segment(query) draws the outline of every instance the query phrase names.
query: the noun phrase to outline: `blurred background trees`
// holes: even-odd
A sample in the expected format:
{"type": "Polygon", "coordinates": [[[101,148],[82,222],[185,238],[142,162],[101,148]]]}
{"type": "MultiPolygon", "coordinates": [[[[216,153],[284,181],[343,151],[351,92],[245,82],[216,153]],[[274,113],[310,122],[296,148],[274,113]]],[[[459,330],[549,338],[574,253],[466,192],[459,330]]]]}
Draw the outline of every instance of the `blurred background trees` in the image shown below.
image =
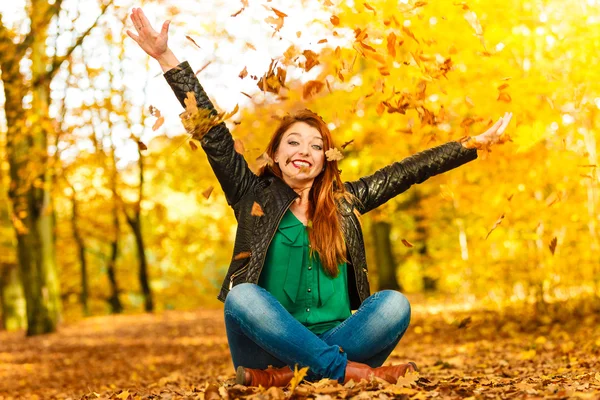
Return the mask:
{"type": "Polygon", "coordinates": [[[4,329],[25,328],[30,335],[54,331],[60,320],[99,314],[217,306],[216,295],[230,260],[236,222],[201,150],[190,145],[178,117],[182,109],[171,93],[156,62],[147,58],[124,33],[131,25],[127,15],[132,6],[142,6],[158,28],[164,19],[172,19],[170,43],[181,60],[189,60],[218,108],[229,111],[238,103],[242,110],[228,122],[235,138],[243,141],[246,158],[253,167],[282,115],[297,108],[310,108],[322,116],[334,134],[339,149],[343,145],[342,178],[351,181],[419,151],[484,130],[507,110],[515,113],[509,132],[513,141],[478,154],[480,159],[419,185],[362,218],[373,287],[399,289],[416,299],[451,303],[458,307],[488,307],[501,309],[513,304],[536,311],[539,318],[551,316],[558,301],[580,302],[577,311],[593,311],[600,290],[600,258],[596,127],[600,102],[596,65],[600,5],[595,1],[494,1],[450,2],[376,1],[362,2],[320,1],[251,3],[224,1],[202,7],[184,2],[32,1],[0,6],[0,65],[3,90],[0,127],[0,310],[4,329]],[[148,108],[157,106],[165,120],[162,126],[148,108]]]}

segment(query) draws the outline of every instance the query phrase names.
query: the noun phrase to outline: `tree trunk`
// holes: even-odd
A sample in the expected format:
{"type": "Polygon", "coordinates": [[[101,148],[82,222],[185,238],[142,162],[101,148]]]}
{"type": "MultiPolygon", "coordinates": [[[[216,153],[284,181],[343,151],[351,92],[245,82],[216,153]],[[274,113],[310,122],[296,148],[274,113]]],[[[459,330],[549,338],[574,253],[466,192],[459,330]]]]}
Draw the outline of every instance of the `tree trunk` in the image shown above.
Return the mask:
{"type": "Polygon", "coordinates": [[[377,265],[377,269],[379,278],[379,288],[382,290],[386,289],[397,290],[402,290],[396,278],[396,264],[394,260],[392,243],[390,238],[391,226],[390,222],[379,220],[374,220],[372,224],[372,230],[375,252],[375,257],[377,265]]]}
{"type": "Polygon", "coordinates": [[[25,312],[26,306],[22,288],[19,278],[19,272],[18,265],[14,264],[0,264],[0,307],[2,311],[2,327],[7,330],[14,330],[26,328],[26,323],[25,312]]]}
{"type": "Polygon", "coordinates": [[[429,233],[427,228],[426,213],[422,206],[422,195],[417,188],[414,188],[412,193],[411,204],[415,210],[414,217],[416,228],[415,233],[416,249],[419,256],[419,261],[422,273],[423,291],[435,291],[437,288],[437,283],[439,279],[431,275],[428,270],[430,265],[432,264],[431,257],[428,251],[427,241],[429,233]]]}
{"type": "Polygon", "coordinates": [[[146,256],[145,247],[142,234],[141,223],[139,213],[133,218],[127,218],[135,237],[137,250],[138,250],[139,268],[139,273],[138,275],[144,299],[145,311],[152,312],[154,308],[152,295],[149,283],[147,259],[146,256]]]}
{"type": "Polygon", "coordinates": [[[81,274],[81,284],[80,303],[82,307],[83,314],[87,316],[89,315],[88,294],[89,294],[88,277],[87,264],[85,255],[86,249],[85,244],[77,223],[79,217],[77,201],[75,197],[75,192],[73,188],[72,205],[72,216],[71,221],[74,239],[76,243],[78,250],[81,274]]]}

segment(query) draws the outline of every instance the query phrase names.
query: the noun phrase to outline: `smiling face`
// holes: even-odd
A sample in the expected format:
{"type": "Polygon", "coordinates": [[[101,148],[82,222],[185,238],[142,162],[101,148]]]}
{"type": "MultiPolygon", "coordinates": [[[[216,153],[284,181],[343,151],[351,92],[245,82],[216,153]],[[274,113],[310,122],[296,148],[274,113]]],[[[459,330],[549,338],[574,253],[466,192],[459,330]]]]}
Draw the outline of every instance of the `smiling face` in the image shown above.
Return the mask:
{"type": "Polygon", "coordinates": [[[315,128],[304,122],[296,122],[289,127],[283,134],[278,148],[275,154],[274,160],[279,166],[282,172],[285,182],[292,187],[300,187],[312,184],[315,178],[322,172],[325,160],[323,139],[321,133],[315,128]]]}

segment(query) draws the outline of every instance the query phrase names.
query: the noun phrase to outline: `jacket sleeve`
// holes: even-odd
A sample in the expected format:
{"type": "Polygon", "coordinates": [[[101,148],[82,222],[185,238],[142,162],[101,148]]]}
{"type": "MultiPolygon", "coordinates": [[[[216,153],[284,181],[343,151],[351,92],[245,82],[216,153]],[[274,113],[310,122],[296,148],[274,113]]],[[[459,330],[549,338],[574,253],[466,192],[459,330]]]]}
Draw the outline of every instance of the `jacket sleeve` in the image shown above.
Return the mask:
{"type": "Polygon", "coordinates": [[[357,206],[359,213],[364,214],[378,207],[394,197],[405,191],[414,184],[419,184],[431,177],[450,170],[477,158],[477,152],[476,148],[468,149],[464,148],[461,143],[452,141],[423,151],[387,166],[370,175],[351,182],[345,182],[345,188],[361,202],[357,206]]]}
{"type": "MultiPolygon", "coordinates": [[[[223,121],[209,130],[201,139],[201,145],[207,156],[209,162],[225,194],[228,204],[233,207],[258,181],[258,177],[252,172],[243,156],[235,151],[233,137],[223,121]]],[[[212,115],[218,113],[186,60],[176,67],[166,72],[164,76],[182,106],[186,107],[184,101],[188,92],[194,92],[198,107],[210,110],[212,115]]]]}

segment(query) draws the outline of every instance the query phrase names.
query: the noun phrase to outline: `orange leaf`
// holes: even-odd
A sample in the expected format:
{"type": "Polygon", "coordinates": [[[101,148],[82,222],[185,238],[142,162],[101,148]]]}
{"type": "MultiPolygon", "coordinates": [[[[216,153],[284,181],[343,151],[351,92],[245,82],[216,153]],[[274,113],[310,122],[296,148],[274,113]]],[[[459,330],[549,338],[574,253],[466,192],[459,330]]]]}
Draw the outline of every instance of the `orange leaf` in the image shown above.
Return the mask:
{"type": "Polygon", "coordinates": [[[164,121],[164,117],[162,116],[160,116],[155,122],[153,126],[152,125],[152,130],[155,131],[161,127],[163,125],[164,121]]]}
{"type": "Polygon", "coordinates": [[[407,247],[412,248],[413,246],[413,244],[412,244],[406,240],[405,239],[401,239],[402,243],[407,247]]]}
{"type": "Polygon", "coordinates": [[[557,239],[555,236],[551,241],[549,247],[550,250],[553,255],[554,255],[557,243],[557,239]]]}
{"type": "Polygon", "coordinates": [[[185,37],[189,40],[197,47],[200,49],[201,49],[201,48],[191,36],[187,35],[185,37]]]}
{"type": "Polygon", "coordinates": [[[396,36],[394,32],[392,32],[388,35],[387,40],[387,48],[388,52],[391,56],[395,58],[396,54],[395,46],[396,44],[396,36]]]}
{"type": "Polygon", "coordinates": [[[140,141],[136,142],[138,143],[138,147],[140,151],[142,151],[147,150],[147,146],[142,142],[140,141]]]}
{"type": "Polygon", "coordinates": [[[195,151],[199,148],[198,147],[195,142],[194,143],[191,139],[189,142],[190,148],[193,150],[191,151],[195,151]]]}
{"type": "Polygon", "coordinates": [[[234,142],[234,148],[236,152],[243,155],[245,152],[245,148],[242,141],[239,139],[235,139],[234,142]]]}
{"type": "Polygon", "coordinates": [[[234,260],[238,260],[247,258],[251,257],[251,252],[247,251],[245,252],[241,252],[234,256],[234,260]]]}
{"type": "Polygon", "coordinates": [[[365,8],[366,8],[374,12],[374,14],[376,14],[376,10],[371,6],[367,3],[365,2],[364,4],[365,8]]]}
{"type": "Polygon", "coordinates": [[[325,39],[322,39],[317,42],[319,44],[325,43],[329,40],[325,39]]]}
{"type": "Polygon", "coordinates": [[[339,16],[333,15],[330,17],[330,21],[334,26],[338,26],[340,22],[339,16]]]}
{"type": "Polygon", "coordinates": [[[214,187],[213,186],[209,186],[207,189],[202,192],[202,195],[207,199],[209,198],[211,194],[214,189],[214,187]]]}
{"type": "Polygon", "coordinates": [[[380,116],[384,113],[385,109],[385,105],[381,102],[376,106],[376,111],[379,116],[380,116]]]}
{"type": "Polygon", "coordinates": [[[231,17],[235,17],[239,15],[242,11],[244,11],[245,8],[244,7],[242,8],[238,11],[235,13],[231,15],[231,17]]]}
{"type": "Polygon", "coordinates": [[[312,80],[307,82],[304,86],[303,91],[303,99],[306,99],[311,97],[317,94],[323,89],[324,85],[321,81],[312,80]]]}
{"type": "Polygon", "coordinates": [[[311,70],[314,66],[319,65],[320,63],[318,59],[318,55],[314,52],[310,50],[306,50],[302,53],[306,59],[305,67],[305,71],[307,72],[311,70]]]}
{"type": "Polygon", "coordinates": [[[402,31],[407,35],[417,42],[419,44],[420,44],[419,42],[414,35],[407,27],[403,26],[402,27],[402,31]]]}
{"type": "Polygon", "coordinates": [[[510,103],[512,99],[511,100],[511,96],[507,93],[503,92],[501,93],[500,93],[497,99],[497,101],[501,101],[503,102],[510,103]]]}
{"type": "Polygon", "coordinates": [[[264,216],[264,213],[260,205],[256,202],[254,202],[252,206],[251,213],[252,216],[257,216],[259,217],[264,216]]]}
{"type": "Polygon", "coordinates": [[[505,83],[498,87],[499,92],[500,91],[507,88],[508,86],[509,88],[509,84],[505,83]]]}
{"type": "Polygon", "coordinates": [[[244,78],[248,75],[247,68],[248,67],[244,67],[244,69],[239,73],[239,77],[242,79],[244,78]]]}

